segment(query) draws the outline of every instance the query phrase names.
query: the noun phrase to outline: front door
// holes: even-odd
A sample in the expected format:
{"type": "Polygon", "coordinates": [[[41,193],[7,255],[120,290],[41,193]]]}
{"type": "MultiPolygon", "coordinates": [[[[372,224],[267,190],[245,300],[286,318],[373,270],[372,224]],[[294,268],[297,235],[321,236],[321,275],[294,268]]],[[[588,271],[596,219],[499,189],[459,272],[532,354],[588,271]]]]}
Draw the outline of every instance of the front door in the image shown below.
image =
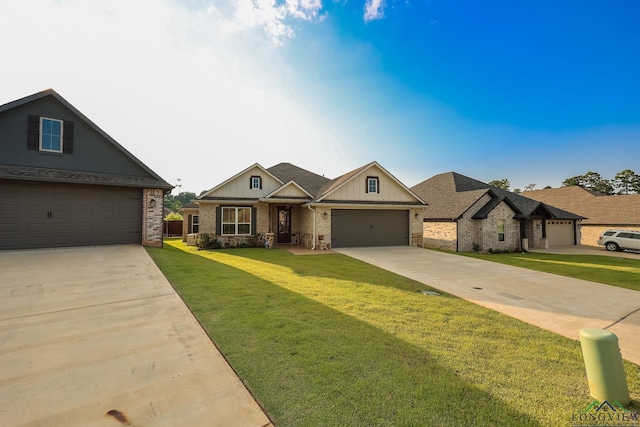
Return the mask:
{"type": "Polygon", "coordinates": [[[284,207],[278,207],[278,224],[277,243],[291,243],[291,209],[284,207]]]}

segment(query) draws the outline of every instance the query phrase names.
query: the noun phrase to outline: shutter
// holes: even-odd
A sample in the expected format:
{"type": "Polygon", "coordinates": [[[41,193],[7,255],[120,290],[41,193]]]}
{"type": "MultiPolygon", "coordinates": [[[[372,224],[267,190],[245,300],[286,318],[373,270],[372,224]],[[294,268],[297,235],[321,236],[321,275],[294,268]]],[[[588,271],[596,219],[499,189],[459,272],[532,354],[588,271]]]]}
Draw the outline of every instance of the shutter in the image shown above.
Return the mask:
{"type": "Polygon", "coordinates": [[[263,178],[259,177],[259,187],[262,191],[262,179],[263,178]]]}
{"type": "Polygon", "coordinates": [[[249,189],[252,189],[252,182],[253,176],[250,176],[249,181],[249,189]]]}
{"type": "Polygon", "coordinates": [[[365,193],[369,193],[368,179],[370,178],[366,177],[365,180],[365,193]]]}
{"type": "Polygon", "coordinates": [[[40,116],[30,115],[28,117],[28,133],[27,148],[30,150],[39,150],[40,116]]]}
{"type": "Polygon", "coordinates": [[[222,234],[221,231],[221,208],[222,207],[218,206],[216,208],[216,235],[218,236],[222,234]]]}
{"type": "Polygon", "coordinates": [[[256,214],[257,216],[257,209],[256,207],[252,207],[251,212],[251,234],[255,236],[257,233],[256,234],[257,226],[257,219],[256,214]]]}
{"type": "Polygon", "coordinates": [[[187,234],[192,233],[192,215],[188,215],[187,233],[187,234]]]}
{"type": "Polygon", "coordinates": [[[73,146],[74,126],[73,122],[63,121],[63,153],[68,154],[73,154],[73,146]]]}

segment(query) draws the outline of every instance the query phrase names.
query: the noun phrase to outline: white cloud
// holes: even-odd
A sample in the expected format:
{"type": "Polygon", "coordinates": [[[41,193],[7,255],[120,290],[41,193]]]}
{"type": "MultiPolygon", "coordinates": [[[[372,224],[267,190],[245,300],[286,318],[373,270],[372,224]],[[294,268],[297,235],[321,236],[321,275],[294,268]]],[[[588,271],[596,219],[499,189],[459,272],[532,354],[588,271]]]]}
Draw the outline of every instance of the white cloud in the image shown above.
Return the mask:
{"type": "Polygon", "coordinates": [[[0,39],[12,41],[2,45],[2,62],[12,66],[0,67],[0,81],[12,83],[0,86],[0,105],[51,87],[162,177],[172,183],[181,178],[184,191],[200,192],[215,185],[255,162],[267,167],[285,161],[331,177],[355,167],[332,126],[313,102],[302,95],[308,88],[292,86],[290,76],[296,73],[281,50],[268,48],[263,32],[246,31],[242,37],[229,36],[222,25],[228,22],[262,29],[272,36],[288,34],[282,19],[293,16],[290,7],[314,20],[319,10],[319,2],[305,1],[279,6],[272,2],[245,1],[245,6],[228,3],[226,8],[191,10],[166,0],[113,0],[107,3],[82,0],[35,0],[28,2],[3,2],[0,6],[0,39]]]}
{"type": "Polygon", "coordinates": [[[384,15],[384,0],[366,0],[365,4],[364,13],[364,19],[366,23],[373,20],[381,19],[384,15]]]}
{"type": "Polygon", "coordinates": [[[273,47],[281,46],[285,40],[295,36],[293,25],[294,20],[301,20],[311,22],[315,20],[322,20],[320,13],[322,6],[322,0],[287,0],[283,3],[275,0],[224,0],[209,7],[209,14],[218,14],[222,31],[227,33],[242,32],[254,29],[260,29],[264,31],[273,47]],[[225,9],[227,13],[222,12],[225,9]]]}

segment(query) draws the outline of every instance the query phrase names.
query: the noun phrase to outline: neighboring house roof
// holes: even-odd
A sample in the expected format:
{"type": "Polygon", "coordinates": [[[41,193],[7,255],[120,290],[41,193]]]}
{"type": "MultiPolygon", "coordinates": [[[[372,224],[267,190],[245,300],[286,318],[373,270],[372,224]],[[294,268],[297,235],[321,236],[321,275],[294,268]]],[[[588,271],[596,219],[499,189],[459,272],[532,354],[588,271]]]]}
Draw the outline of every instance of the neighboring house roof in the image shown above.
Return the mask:
{"type": "Polygon", "coordinates": [[[425,219],[455,220],[461,217],[468,209],[485,195],[490,196],[490,200],[477,211],[472,213],[474,219],[486,218],[487,214],[503,201],[513,210],[516,218],[526,218],[536,214],[545,212],[550,217],[556,219],[581,219],[581,216],[499,188],[463,175],[453,172],[448,172],[437,175],[418,184],[411,189],[429,203],[425,214],[425,219]]]}
{"type": "Polygon", "coordinates": [[[580,215],[586,218],[582,223],[586,225],[640,225],[640,194],[626,195],[603,195],[599,193],[590,191],[578,186],[569,186],[552,189],[526,191],[523,194],[532,199],[557,206],[580,215]]]}
{"type": "Polygon", "coordinates": [[[165,190],[170,190],[175,188],[154,172],[127,150],[56,92],[51,88],[38,93],[13,101],[0,106],[0,114],[13,109],[46,97],[52,97],[78,117],[102,137],[118,149],[151,177],[130,176],[69,170],[56,170],[31,167],[24,167],[17,165],[0,165],[0,178],[76,183],[112,185],[153,188],[159,188],[165,190]]]}

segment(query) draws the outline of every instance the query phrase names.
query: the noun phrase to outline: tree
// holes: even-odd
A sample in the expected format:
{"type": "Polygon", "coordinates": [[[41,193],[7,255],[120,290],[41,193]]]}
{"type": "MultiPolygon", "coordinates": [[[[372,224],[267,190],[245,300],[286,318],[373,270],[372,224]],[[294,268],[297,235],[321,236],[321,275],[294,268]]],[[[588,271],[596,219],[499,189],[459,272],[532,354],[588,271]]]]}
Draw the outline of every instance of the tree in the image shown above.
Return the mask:
{"type": "Polygon", "coordinates": [[[536,183],[532,183],[524,186],[524,191],[531,191],[535,189],[536,183]]]}
{"type": "Polygon", "coordinates": [[[495,180],[491,181],[488,183],[489,185],[509,191],[510,184],[508,179],[504,178],[506,179],[495,180]]]}
{"type": "Polygon", "coordinates": [[[543,188],[544,189],[546,190],[547,189],[552,189],[552,187],[548,185],[543,188]]]}
{"type": "Polygon", "coordinates": [[[590,191],[595,191],[606,195],[610,195],[614,194],[614,188],[610,180],[603,178],[598,172],[588,171],[586,174],[568,178],[563,181],[562,186],[579,186],[590,191]]]}
{"type": "Polygon", "coordinates": [[[169,194],[165,195],[164,202],[165,202],[165,206],[173,211],[177,211],[183,206],[187,204],[196,197],[195,193],[189,192],[182,192],[175,196],[169,194]]]}
{"type": "Polygon", "coordinates": [[[513,190],[513,193],[517,194],[521,194],[522,190],[521,190],[518,188],[517,188],[513,190]]]}
{"type": "Polygon", "coordinates": [[[618,190],[617,194],[627,194],[640,193],[640,176],[633,171],[629,169],[625,169],[615,175],[613,183],[618,190]]]}

